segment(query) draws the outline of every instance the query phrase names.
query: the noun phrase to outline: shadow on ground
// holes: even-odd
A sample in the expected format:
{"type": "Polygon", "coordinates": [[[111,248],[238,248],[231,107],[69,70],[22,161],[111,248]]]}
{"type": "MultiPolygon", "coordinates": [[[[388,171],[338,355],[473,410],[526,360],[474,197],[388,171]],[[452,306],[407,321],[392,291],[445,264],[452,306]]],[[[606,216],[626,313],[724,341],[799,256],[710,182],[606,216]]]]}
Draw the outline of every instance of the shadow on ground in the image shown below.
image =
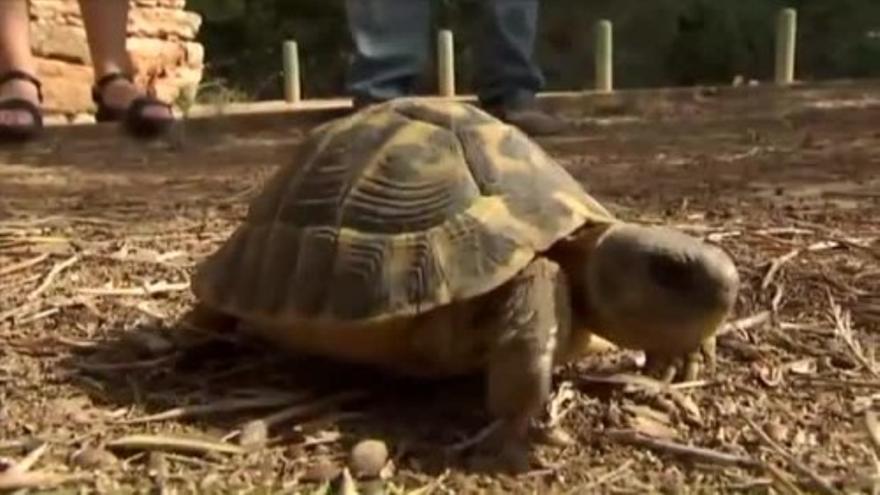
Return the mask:
{"type": "MultiPolygon", "coordinates": [[[[318,450],[309,454],[311,465],[329,469],[317,478],[336,472],[347,460],[331,456],[322,464],[320,440],[331,424],[335,432],[326,438],[338,439],[346,453],[358,440],[372,438],[387,442],[393,461],[417,468],[428,476],[440,476],[447,468],[476,473],[498,473],[499,468],[474,445],[491,421],[484,407],[484,387],[480,376],[428,380],[410,379],[372,368],[278,351],[259,339],[232,330],[216,333],[192,328],[181,320],[166,328],[157,323],[144,323],[62,361],[74,383],[100,407],[137,412],[126,413],[128,434],[164,421],[163,435],[168,436],[168,421],[199,432],[196,437],[226,438],[233,444],[252,441],[247,424],[292,406],[300,411],[269,428],[266,444],[272,447],[289,445],[292,450],[318,446],[318,450]],[[176,408],[200,404],[219,406],[222,399],[257,399],[274,405],[237,411],[220,411],[139,423],[136,418],[143,418],[176,408]],[[278,405],[289,394],[296,397],[285,406],[278,405]]],[[[613,364],[598,358],[589,371],[602,374],[629,370],[619,363],[613,364]]],[[[611,388],[594,385],[588,391],[600,399],[611,392],[611,388]]]]}

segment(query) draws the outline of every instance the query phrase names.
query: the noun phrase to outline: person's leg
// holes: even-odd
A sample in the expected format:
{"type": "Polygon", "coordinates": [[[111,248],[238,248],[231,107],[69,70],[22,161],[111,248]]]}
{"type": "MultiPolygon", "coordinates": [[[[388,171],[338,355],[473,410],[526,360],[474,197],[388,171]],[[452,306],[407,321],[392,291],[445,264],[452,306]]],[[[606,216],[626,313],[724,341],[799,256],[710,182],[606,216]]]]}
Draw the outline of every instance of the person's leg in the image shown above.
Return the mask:
{"type": "Polygon", "coordinates": [[[431,14],[431,0],[346,0],[345,4],[349,28],[354,45],[354,58],[349,69],[349,90],[355,101],[356,106],[382,101],[410,94],[416,81],[428,58],[430,45],[429,30],[431,14]]]}
{"type": "Polygon", "coordinates": [[[477,72],[478,95],[482,105],[503,119],[521,127],[526,132],[532,134],[546,134],[562,131],[562,121],[538,110],[534,103],[534,95],[543,88],[545,83],[544,76],[533,56],[539,13],[539,0],[481,0],[480,36],[477,51],[480,68],[477,72]]]}
{"type": "Polygon", "coordinates": [[[126,47],[129,4],[128,0],[79,0],[91,54],[96,83],[94,96],[99,108],[98,120],[119,120],[126,119],[134,132],[153,133],[160,131],[173,117],[170,106],[146,96],[129,78],[133,75],[134,67],[126,47]]]}
{"type": "Polygon", "coordinates": [[[28,79],[36,76],[36,65],[30,49],[28,5],[26,0],[1,0],[0,5],[0,82],[0,135],[21,138],[29,137],[39,129],[42,119],[39,113],[39,106],[41,98],[39,83],[28,79]]]}

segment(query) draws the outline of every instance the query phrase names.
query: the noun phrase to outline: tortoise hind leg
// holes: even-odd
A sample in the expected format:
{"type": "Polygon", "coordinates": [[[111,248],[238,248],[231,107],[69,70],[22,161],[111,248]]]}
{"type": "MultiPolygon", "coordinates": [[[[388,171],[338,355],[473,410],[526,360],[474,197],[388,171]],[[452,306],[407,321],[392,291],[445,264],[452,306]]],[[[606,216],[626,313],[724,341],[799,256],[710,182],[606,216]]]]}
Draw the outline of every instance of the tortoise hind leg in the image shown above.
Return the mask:
{"type": "Polygon", "coordinates": [[[499,310],[496,321],[498,331],[490,345],[487,374],[487,405],[491,415],[501,420],[500,428],[489,441],[491,448],[497,452],[504,467],[518,472],[529,468],[529,434],[530,420],[539,415],[549,396],[556,348],[563,335],[570,330],[570,303],[564,275],[556,263],[539,257],[493,296],[499,310]]]}

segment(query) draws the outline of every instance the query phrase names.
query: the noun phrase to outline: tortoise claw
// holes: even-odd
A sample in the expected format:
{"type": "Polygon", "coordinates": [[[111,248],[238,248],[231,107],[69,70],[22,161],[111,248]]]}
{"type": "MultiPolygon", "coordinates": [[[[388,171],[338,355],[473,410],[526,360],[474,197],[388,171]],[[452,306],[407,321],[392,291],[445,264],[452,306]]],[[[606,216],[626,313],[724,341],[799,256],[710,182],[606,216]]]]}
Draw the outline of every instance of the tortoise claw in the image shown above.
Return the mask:
{"type": "Polygon", "coordinates": [[[479,442],[471,459],[471,465],[479,470],[494,472],[502,471],[514,475],[529,471],[532,467],[533,461],[528,435],[521,435],[521,428],[513,428],[508,424],[504,424],[480,442],[479,442]]]}
{"type": "Polygon", "coordinates": [[[648,354],[645,369],[648,374],[664,382],[669,383],[676,381],[693,381],[699,378],[702,371],[714,373],[717,364],[716,355],[716,342],[715,337],[709,337],[697,350],[681,355],[675,356],[648,354]]]}
{"type": "Polygon", "coordinates": [[[531,439],[538,443],[556,447],[565,447],[575,444],[576,442],[570,433],[562,427],[556,426],[532,426],[529,433],[531,439]]]}

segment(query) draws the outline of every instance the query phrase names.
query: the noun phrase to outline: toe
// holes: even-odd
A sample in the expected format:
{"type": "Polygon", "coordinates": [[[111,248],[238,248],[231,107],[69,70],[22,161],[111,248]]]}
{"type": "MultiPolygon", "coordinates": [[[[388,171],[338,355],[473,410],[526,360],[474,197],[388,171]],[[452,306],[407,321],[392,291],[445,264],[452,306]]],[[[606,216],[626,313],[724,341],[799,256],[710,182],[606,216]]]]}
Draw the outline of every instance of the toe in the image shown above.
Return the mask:
{"type": "Polygon", "coordinates": [[[693,381],[698,379],[700,372],[700,363],[698,359],[693,359],[689,358],[686,363],[685,367],[683,371],[682,376],[683,381],[693,381]]]}
{"type": "Polygon", "coordinates": [[[665,356],[653,356],[649,355],[646,362],[645,369],[646,374],[659,380],[668,383],[672,382],[675,378],[677,374],[678,368],[676,364],[676,360],[665,356]]]}
{"type": "Polygon", "coordinates": [[[714,337],[709,339],[702,345],[701,350],[706,370],[711,373],[714,373],[717,367],[717,359],[716,340],[714,337]]]}

